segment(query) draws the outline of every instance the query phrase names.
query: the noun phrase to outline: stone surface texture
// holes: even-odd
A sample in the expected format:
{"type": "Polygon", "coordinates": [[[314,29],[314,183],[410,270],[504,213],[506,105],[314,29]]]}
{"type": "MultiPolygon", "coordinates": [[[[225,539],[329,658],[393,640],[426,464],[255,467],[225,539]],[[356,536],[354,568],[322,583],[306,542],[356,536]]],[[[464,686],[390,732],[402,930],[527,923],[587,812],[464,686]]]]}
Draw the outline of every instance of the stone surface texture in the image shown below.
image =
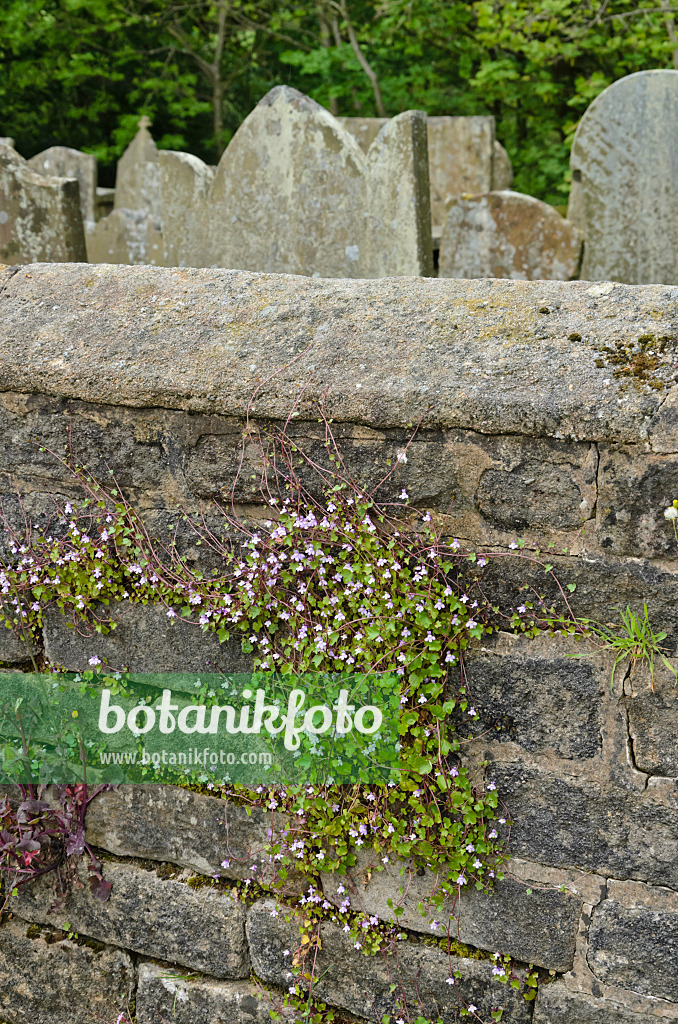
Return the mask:
{"type": "Polygon", "coordinates": [[[106,613],[116,621],[116,629],[107,634],[76,632],[69,628],[73,617],[50,608],[46,615],[44,629],[45,651],[50,661],[72,671],[85,670],[93,653],[104,659],[111,668],[153,672],[182,672],[190,663],[196,671],[218,672],[222,670],[246,672],[252,670],[252,660],[243,654],[238,639],[220,644],[215,633],[203,633],[199,627],[178,618],[169,619],[164,605],[150,606],[122,603],[108,607],[106,613]]]}
{"type": "Polygon", "coordinates": [[[562,218],[554,208],[533,197],[510,191],[495,191],[480,195],[453,198],[448,204],[440,245],[439,277],[470,278],[508,278],[514,280],[571,280],[577,276],[583,237],[575,226],[562,218]]]}
{"type": "Polygon", "coordinates": [[[602,982],[615,985],[641,994],[678,1002],[678,983],[676,979],[678,960],[678,894],[673,890],[633,882],[612,880],[609,884],[607,898],[594,908],[589,937],[588,963],[593,973],[602,982]]]}
{"type": "Polygon", "coordinates": [[[128,1007],[135,990],[136,979],[134,966],[128,953],[109,945],[97,944],[93,947],[70,941],[48,928],[32,938],[25,922],[15,919],[0,924],[0,1014],[5,1024],[90,1024],[94,1020],[114,1024],[117,1016],[128,1007]]]}
{"type": "Polygon", "coordinates": [[[78,180],[79,185],[81,212],[84,223],[96,221],[97,161],[94,155],[64,146],[53,146],[30,158],[27,163],[32,170],[49,177],[74,178],[78,180]]]}
{"type": "Polygon", "coordinates": [[[35,262],[86,262],[86,250],[78,182],[72,177],[45,176],[32,169],[28,164],[12,147],[0,144],[0,264],[11,265],[35,262]]]}
{"type": "Polygon", "coordinates": [[[597,96],[580,121],[573,142],[570,161],[572,181],[567,218],[580,229],[586,240],[580,277],[589,280],[608,280],[637,284],[678,282],[678,259],[674,247],[665,243],[678,229],[678,153],[673,143],[678,116],[678,70],[651,70],[634,73],[614,83],[597,96]]]}

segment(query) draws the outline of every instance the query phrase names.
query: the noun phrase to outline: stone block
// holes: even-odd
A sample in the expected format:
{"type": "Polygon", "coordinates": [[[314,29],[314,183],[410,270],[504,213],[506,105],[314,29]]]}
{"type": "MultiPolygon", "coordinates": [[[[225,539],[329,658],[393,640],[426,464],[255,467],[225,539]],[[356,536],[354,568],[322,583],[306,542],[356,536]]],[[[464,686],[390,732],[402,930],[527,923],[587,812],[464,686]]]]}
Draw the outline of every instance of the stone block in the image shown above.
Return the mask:
{"type": "Polygon", "coordinates": [[[29,167],[36,172],[49,177],[74,178],[79,181],[80,203],[83,222],[94,222],[96,218],[97,168],[96,156],[64,146],[54,146],[30,158],[27,162],[29,167]]]}
{"type": "MultiPolygon", "coordinates": [[[[468,717],[458,716],[460,734],[487,735],[488,742],[511,743],[532,754],[550,755],[580,761],[601,757],[602,700],[609,683],[613,658],[594,654],[589,646],[564,637],[540,637],[533,640],[502,633],[483,641],[481,646],[470,651],[464,660],[464,680],[480,718],[479,722],[468,723],[468,717]]],[[[458,667],[450,676],[451,689],[456,692],[461,684],[458,667]]]]}
{"type": "Polygon", "coordinates": [[[455,278],[507,278],[515,280],[571,280],[577,276],[582,240],[579,230],[563,218],[549,205],[531,196],[509,191],[493,191],[485,194],[452,198],[448,204],[440,243],[439,276],[455,278]]]}
{"type": "Polygon", "coordinates": [[[39,653],[40,649],[38,645],[32,641],[24,640],[17,636],[13,629],[7,629],[0,620],[0,663],[5,663],[9,665],[17,665],[30,664],[31,656],[35,657],[39,653]]]}
{"type": "Polygon", "coordinates": [[[116,628],[107,634],[92,633],[88,636],[67,626],[73,617],[51,607],[44,615],[45,656],[51,664],[60,665],[70,671],[84,671],[92,654],[96,654],[110,667],[120,671],[125,667],[134,672],[246,672],[252,669],[252,661],[241,651],[239,639],[233,638],[220,644],[215,632],[204,633],[199,625],[191,624],[180,618],[169,619],[166,606],[124,602],[109,605],[105,610],[106,616],[116,623],[116,628]]]}
{"type": "Polygon", "coordinates": [[[678,284],[678,257],[674,248],[665,244],[678,230],[678,156],[675,143],[678,120],[678,70],[651,70],[634,73],[610,85],[591,104],[578,125],[571,151],[572,182],[567,216],[582,232],[586,241],[580,276],[586,280],[619,281],[637,284],[650,283],[678,284]]]}
{"type": "Polygon", "coordinates": [[[10,265],[37,262],[87,262],[78,183],[73,178],[47,177],[31,169],[28,164],[12,147],[0,145],[0,264],[10,265]]]}
{"type": "Polygon", "coordinates": [[[5,1024],[91,1024],[94,1020],[114,1024],[120,1013],[128,1008],[134,992],[136,980],[135,971],[131,958],[126,952],[100,943],[73,943],[52,930],[30,927],[16,918],[0,925],[0,1016],[5,1024]]]}
{"type": "Polygon", "coordinates": [[[383,279],[376,281],[318,281],[305,278],[215,270],[42,265],[23,272],[1,271],[3,318],[2,389],[112,406],[241,417],[260,381],[272,379],[257,395],[250,416],[286,422],[304,380],[300,416],[318,420],[315,402],[325,395],[327,417],[375,430],[399,428],[421,421],[421,429],[473,430],[480,434],[569,442],[643,443],[651,438],[653,420],[673,385],[675,346],[668,344],[652,380],[662,387],[631,387],[596,365],[600,350],[626,334],[672,335],[675,297],[670,289],[580,282],[442,281],[383,279]]]}
{"type": "Polygon", "coordinates": [[[244,931],[245,915],[243,905],[230,896],[209,887],[194,889],[183,880],[164,877],[153,870],[145,870],[133,864],[104,861],[103,876],[112,885],[108,901],[102,902],[94,897],[89,886],[86,861],[82,859],[70,890],[63,901],[58,898],[58,883],[53,875],[47,875],[20,889],[18,895],[10,901],[11,910],[24,920],[63,928],[66,923],[79,935],[103,941],[221,978],[234,979],[248,977],[250,966],[244,931]]]}
{"type": "Polygon", "coordinates": [[[136,997],[136,1024],[188,1024],[270,1024],[272,1009],[280,1014],[279,1020],[294,1022],[295,1013],[282,1007],[281,993],[267,993],[263,986],[247,982],[227,983],[207,978],[186,978],[180,974],[149,963],[140,963],[139,968],[139,981],[136,997]]]}
{"type": "MultiPolygon", "coordinates": [[[[474,1004],[481,1019],[488,1019],[492,1010],[504,1007],[503,1021],[512,1024],[522,1024],[531,1020],[532,1008],[519,992],[496,982],[492,973],[494,961],[451,957],[441,949],[409,941],[395,941],[391,952],[365,956],[355,948],[340,926],[331,922],[322,922],[320,929],[322,949],[314,952],[316,977],[321,979],[313,989],[319,999],[369,1020],[381,1020],[385,1014],[400,1017],[403,998],[411,1016],[420,1015],[436,1021],[440,1015],[445,1024],[457,1020],[460,1006],[474,1004]],[[448,984],[447,980],[456,969],[463,975],[456,985],[448,984]]],[[[259,901],[248,912],[247,931],[254,971],[262,980],[283,987],[292,984],[289,967],[292,957],[299,946],[299,927],[294,917],[287,923],[282,913],[272,917],[273,901],[259,901]]]]}
{"type": "MultiPolygon", "coordinates": [[[[625,699],[635,765],[641,771],[653,775],[678,777],[678,747],[676,740],[678,733],[678,691],[676,687],[676,678],[660,661],[656,666],[653,692],[650,688],[649,671],[634,670],[630,675],[631,695],[625,699]]],[[[678,668],[674,660],[674,668],[678,668]]]]}
{"type": "Polygon", "coordinates": [[[348,877],[322,873],[322,885],[326,898],[338,906],[345,897],[337,893],[339,881],[346,887],[354,910],[414,931],[438,936],[449,934],[467,945],[490,952],[508,954],[518,960],[561,972],[571,970],[582,899],[571,892],[561,892],[555,887],[507,877],[496,883],[493,892],[481,892],[473,888],[454,901],[446,901],[441,908],[434,908],[430,898],[438,883],[437,875],[428,870],[416,871],[410,862],[393,859],[381,872],[378,859],[362,853],[348,877]],[[404,912],[397,916],[388,905],[389,898],[394,907],[402,907],[404,912]]]}
{"type": "MultiPolygon", "coordinates": [[[[265,851],[271,828],[276,834],[285,828],[285,821],[280,815],[267,813],[254,807],[249,815],[244,807],[216,797],[205,796],[183,788],[157,785],[125,785],[100,794],[89,805],[86,819],[87,841],[119,856],[130,856],[172,863],[206,875],[242,880],[252,876],[251,864],[257,865],[257,876],[265,885],[276,882],[277,871],[265,851]]],[[[291,872],[288,881],[281,883],[283,891],[300,892],[305,886],[299,875],[291,872]]]]}
{"type": "MultiPolygon", "coordinates": [[[[653,454],[643,445],[624,446],[601,446],[598,479],[598,502],[596,510],[596,542],[600,549],[610,554],[621,556],[674,559],[678,558],[678,547],[671,522],[664,519],[664,510],[678,493],[678,454],[653,454]]],[[[653,336],[640,336],[641,340],[632,339],[619,354],[621,360],[633,360],[633,351],[642,361],[644,345],[649,360],[654,358],[653,344],[658,348],[663,342],[659,339],[642,341],[653,336]]],[[[620,366],[611,361],[608,373],[619,373],[620,366]]],[[[617,355],[606,353],[605,360],[616,359],[617,355]]]]}
{"type": "Polygon", "coordinates": [[[607,898],[593,908],[587,958],[590,969],[601,982],[655,998],[678,1001],[678,892],[661,887],[611,880],[608,886],[607,898]]]}
{"type": "Polygon", "coordinates": [[[540,985],[534,1007],[533,1024],[648,1024],[648,1020],[665,1021],[664,1015],[654,1017],[647,1013],[638,1013],[626,1008],[610,999],[600,999],[586,993],[571,991],[560,980],[540,985]]]}
{"type": "Polygon", "coordinates": [[[511,821],[510,852],[516,856],[553,866],[574,867],[614,877],[629,876],[658,885],[678,888],[678,784],[673,780],[661,780],[663,785],[649,785],[645,791],[635,792],[608,783],[522,765],[497,762],[489,768],[511,821]]]}

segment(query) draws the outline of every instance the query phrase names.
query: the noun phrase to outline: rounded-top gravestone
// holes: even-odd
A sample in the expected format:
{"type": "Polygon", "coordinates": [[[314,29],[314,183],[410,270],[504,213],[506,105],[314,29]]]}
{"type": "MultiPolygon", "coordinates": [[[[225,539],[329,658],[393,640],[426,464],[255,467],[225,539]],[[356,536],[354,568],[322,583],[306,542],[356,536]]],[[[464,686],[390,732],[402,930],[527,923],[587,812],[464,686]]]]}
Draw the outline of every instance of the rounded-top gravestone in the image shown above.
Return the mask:
{"type": "Polygon", "coordinates": [[[577,127],[571,154],[572,184],[567,218],[581,229],[585,239],[581,278],[591,280],[611,280],[624,283],[678,283],[678,86],[678,70],[654,70],[635,73],[611,85],[594,100],[577,127]]]}

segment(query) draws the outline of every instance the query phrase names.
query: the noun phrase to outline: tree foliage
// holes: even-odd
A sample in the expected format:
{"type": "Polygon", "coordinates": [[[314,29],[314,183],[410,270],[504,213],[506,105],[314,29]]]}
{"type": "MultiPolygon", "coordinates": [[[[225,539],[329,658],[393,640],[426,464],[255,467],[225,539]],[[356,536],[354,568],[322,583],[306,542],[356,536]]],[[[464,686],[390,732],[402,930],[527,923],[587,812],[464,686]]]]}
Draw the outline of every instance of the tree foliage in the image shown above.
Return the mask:
{"type": "Polygon", "coordinates": [[[578,119],[594,97],[614,80],[645,68],[678,67],[677,0],[444,0],[301,0],[284,6],[271,0],[4,0],[0,39],[0,133],[15,137],[19,151],[28,156],[52,144],[67,144],[96,153],[102,165],[102,180],[111,181],[114,163],[134,133],[140,114],[150,115],[159,146],[186,149],[214,163],[235,130],[262,95],[276,83],[294,84],[337,114],[362,116],[391,115],[413,106],[435,114],[495,114],[498,137],[508,149],[516,170],[516,188],[558,204],[566,198],[568,149],[578,119]]]}

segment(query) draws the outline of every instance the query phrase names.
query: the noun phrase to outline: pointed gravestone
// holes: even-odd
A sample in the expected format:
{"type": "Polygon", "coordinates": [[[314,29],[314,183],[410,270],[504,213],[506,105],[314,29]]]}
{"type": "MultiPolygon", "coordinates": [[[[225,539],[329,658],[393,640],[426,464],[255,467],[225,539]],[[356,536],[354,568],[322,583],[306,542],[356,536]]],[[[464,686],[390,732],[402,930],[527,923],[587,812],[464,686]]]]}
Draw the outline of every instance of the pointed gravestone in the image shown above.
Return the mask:
{"type": "Polygon", "coordinates": [[[85,241],[77,180],[44,176],[31,169],[23,158],[11,147],[0,144],[0,262],[9,265],[36,262],[86,262],[85,241]]]}
{"type": "Polygon", "coordinates": [[[144,115],[140,119],[137,133],[117,164],[114,209],[142,210],[149,214],[159,223],[161,218],[160,195],[160,178],[157,148],[149,130],[151,123],[148,117],[144,115]]]}
{"type": "Polygon", "coordinates": [[[167,252],[178,265],[209,266],[332,277],[368,277],[431,274],[429,187],[427,174],[425,114],[413,110],[400,115],[386,126],[367,155],[329,112],[296,90],[283,86],[272,89],[243,122],[222,157],[213,181],[209,183],[210,169],[195,158],[179,160],[179,154],[162,154],[163,235],[167,252]]]}
{"type": "Polygon", "coordinates": [[[576,277],[581,249],[581,234],[552,207],[533,197],[510,191],[498,191],[472,197],[460,197],[450,202],[441,241],[438,276],[452,278],[506,278],[516,280],[569,280],[576,277]]]}
{"type": "Polygon", "coordinates": [[[77,179],[79,183],[81,208],[83,220],[90,223],[94,222],[96,218],[97,164],[95,156],[64,146],[54,146],[34,156],[27,161],[31,169],[46,176],[54,176],[77,179]]]}
{"type": "Polygon", "coordinates": [[[116,185],[112,212],[88,227],[86,236],[89,261],[93,263],[111,263],[164,265],[163,243],[161,228],[160,169],[157,149],[149,129],[151,124],[147,116],[140,119],[137,133],[117,164],[116,185]]]}
{"type": "Polygon", "coordinates": [[[608,280],[634,284],[655,283],[678,284],[678,113],[678,70],[654,70],[635,73],[611,85],[596,98],[583,116],[575,134],[571,155],[572,183],[567,217],[582,230],[585,239],[581,278],[592,280],[608,280]]]}

